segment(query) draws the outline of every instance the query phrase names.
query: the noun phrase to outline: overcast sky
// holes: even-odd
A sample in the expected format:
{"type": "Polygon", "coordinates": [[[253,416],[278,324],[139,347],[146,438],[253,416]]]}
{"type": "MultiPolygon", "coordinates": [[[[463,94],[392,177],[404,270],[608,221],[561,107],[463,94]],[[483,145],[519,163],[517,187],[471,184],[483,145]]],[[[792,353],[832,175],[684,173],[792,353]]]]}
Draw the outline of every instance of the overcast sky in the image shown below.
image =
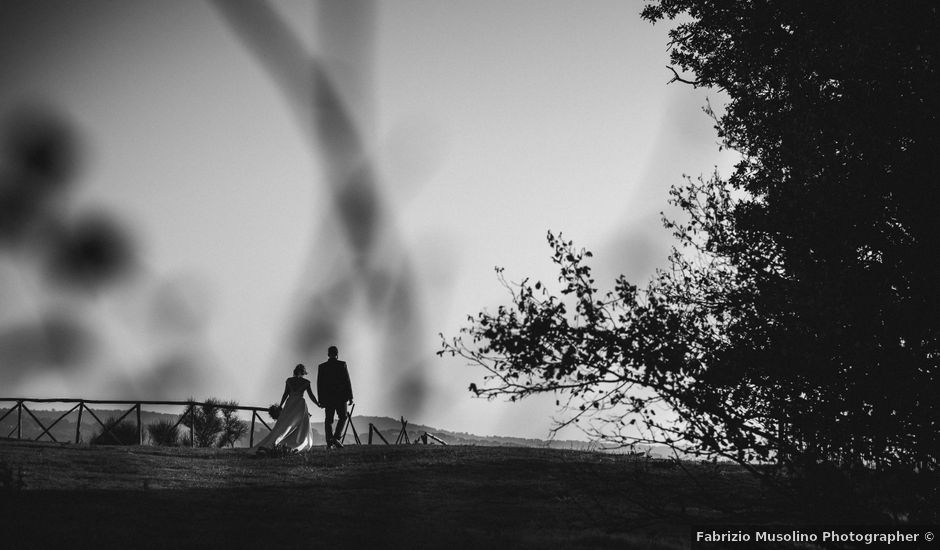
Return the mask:
{"type": "MultiPolygon", "coordinates": [[[[717,168],[726,172],[733,158],[719,151],[712,123],[702,110],[708,94],[669,81],[666,24],[653,26],[639,18],[643,2],[590,0],[489,1],[397,0],[377,4],[367,100],[356,111],[387,217],[381,232],[396,235],[393,255],[410,261],[415,335],[408,345],[420,356],[426,391],[420,407],[409,407],[407,396],[389,396],[395,360],[379,343],[383,329],[366,290],[357,287],[338,346],[350,366],[359,413],[396,417],[407,412],[415,422],[473,433],[545,437],[555,411],[553,398],[513,404],[474,400],[465,389],[483,373],[456,360],[436,358],[440,332],[453,336],[469,314],[507,301],[492,269],[502,265],[509,279],[555,280],[544,233],[557,230],[593,251],[601,284],[622,272],[641,283],[665,260],[672,240],[659,222],[670,185],[717,168]]],[[[0,4],[0,117],[39,102],[68,121],[80,139],[81,160],[66,207],[70,215],[102,211],[128,229],[139,265],[133,276],[103,292],[75,297],[49,288],[38,274],[38,260],[19,252],[0,249],[0,331],[13,331],[52,308],[72,310],[95,333],[95,353],[71,365],[45,365],[0,355],[4,396],[169,399],[216,396],[262,407],[276,401],[295,363],[317,364],[326,353],[294,358],[287,342],[310,275],[329,269],[341,244],[329,229],[331,205],[316,144],[272,77],[211,3],[192,0],[51,2],[6,0],[0,4]]],[[[305,2],[273,3],[313,57],[318,53],[317,8],[305,2]]]]}

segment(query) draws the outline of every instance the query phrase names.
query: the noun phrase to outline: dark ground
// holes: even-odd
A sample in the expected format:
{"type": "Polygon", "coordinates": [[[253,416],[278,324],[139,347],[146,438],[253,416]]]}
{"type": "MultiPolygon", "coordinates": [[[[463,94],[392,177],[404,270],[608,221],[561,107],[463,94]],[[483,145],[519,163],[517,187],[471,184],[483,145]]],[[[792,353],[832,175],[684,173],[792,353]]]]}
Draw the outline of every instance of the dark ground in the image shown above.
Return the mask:
{"type": "Polygon", "coordinates": [[[249,450],[90,446],[0,440],[0,545],[4,548],[412,548],[689,548],[689,523],[769,522],[782,519],[781,506],[765,495],[753,479],[736,466],[668,462],[608,454],[529,448],[433,446],[350,446],[333,452],[321,447],[300,455],[258,458],[249,450]]]}

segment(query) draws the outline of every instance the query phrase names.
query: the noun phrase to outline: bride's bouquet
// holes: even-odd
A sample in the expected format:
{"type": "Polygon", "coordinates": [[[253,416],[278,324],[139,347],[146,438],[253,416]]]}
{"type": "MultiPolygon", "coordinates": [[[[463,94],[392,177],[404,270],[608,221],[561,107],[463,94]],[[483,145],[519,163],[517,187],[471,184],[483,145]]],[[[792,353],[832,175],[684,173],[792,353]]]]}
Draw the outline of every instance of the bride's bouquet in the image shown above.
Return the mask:
{"type": "Polygon", "coordinates": [[[277,420],[282,410],[282,407],[276,404],[272,404],[268,409],[268,414],[272,419],[277,420]]]}

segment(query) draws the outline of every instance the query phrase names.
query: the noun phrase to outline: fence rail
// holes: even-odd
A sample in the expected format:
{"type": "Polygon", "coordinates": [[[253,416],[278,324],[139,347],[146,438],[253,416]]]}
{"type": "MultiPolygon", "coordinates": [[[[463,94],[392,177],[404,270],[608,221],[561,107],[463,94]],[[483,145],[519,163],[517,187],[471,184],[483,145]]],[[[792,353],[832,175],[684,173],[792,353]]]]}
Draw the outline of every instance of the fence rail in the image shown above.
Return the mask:
{"type": "MultiPolygon", "coordinates": [[[[23,413],[28,414],[42,431],[33,440],[38,441],[45,435],[55,442],[59,442],[51,431],[58,423],[77,410],[77,418],[74,443],[81,443],[82,417],[86,411],[104,430],[97,436],[103,438],[111,437],[116,443],[123,443],[117,435],[113,433],[113,429],[132,413],[136,413],[137,444],[143,444],[143,427],[141,419],[142,405],[171,406],[187,407],[172,428],[177,428],[189,414],[190,426],[195,426],[196,407],[205,406],[206,402],[190,401],[103,400],[97,399],[51,398],[0,398],[0,403],[16,403],[0,416],[0,422],[4,421],[8,416],[16,412],[16,426],[6,435],[0,434],[0,438],[12,439],[15,431],[15,439],[23,439],[23,413]],[[47,426],[25,405],[29,403],[52,403],[73,404],[75,405],[60,415],[47,426]],[[131,405],[117,420],[103,422],[89,405],[131,405]]],[[[270,432],[272,428],[259,413],[269,411],[264,407],[216,404],[219,408],[251,412],[249,432],[249,447],[254,447],[254,434],[258,421],[270,432]]],[[[344,442],[350,429],[357,445],[363,444],[354,424],[352,414],[356,408],[354,404],[349,413],[346,425],[340,441],[344,442]]],[[[395,444],[411,443],[407,430],[408,421],[401,417],[401,429],[395,444]]],[[[389,443],[377,428],[370,422],[368,436],[368,444],[373,445],[373,432],[388,446],[389,443]]],[[[426,432],[413,442],[429,444],[429,438],[443,445],[447,444],[437,437],[426,432]]],[[[189,445],[195,448],[195,429],[189,428],[189,445]]]]}

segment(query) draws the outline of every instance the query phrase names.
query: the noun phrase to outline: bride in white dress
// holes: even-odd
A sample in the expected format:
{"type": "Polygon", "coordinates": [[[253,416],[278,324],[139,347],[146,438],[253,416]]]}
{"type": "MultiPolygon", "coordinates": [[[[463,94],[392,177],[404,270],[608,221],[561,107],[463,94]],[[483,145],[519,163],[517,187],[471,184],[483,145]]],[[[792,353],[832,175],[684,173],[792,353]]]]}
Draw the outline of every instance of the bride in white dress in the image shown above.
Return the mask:
{"type": "Polygon", "coordinates": [[[304,451],[313,447],[313,432],[311,425],[310,415],[304,393],[308,395],[313,403],[319,407],[319,402],[312,393],[310,381],[303,377],[307,374],[306,368],[301,363],[294,368],[294,376],[286,380],[284,392],[281,398],[280,405],[282,409],[272,430],[257,446],[258,452],[272,450],[276,447],[281,446],[294,451],[304,451]]]}

